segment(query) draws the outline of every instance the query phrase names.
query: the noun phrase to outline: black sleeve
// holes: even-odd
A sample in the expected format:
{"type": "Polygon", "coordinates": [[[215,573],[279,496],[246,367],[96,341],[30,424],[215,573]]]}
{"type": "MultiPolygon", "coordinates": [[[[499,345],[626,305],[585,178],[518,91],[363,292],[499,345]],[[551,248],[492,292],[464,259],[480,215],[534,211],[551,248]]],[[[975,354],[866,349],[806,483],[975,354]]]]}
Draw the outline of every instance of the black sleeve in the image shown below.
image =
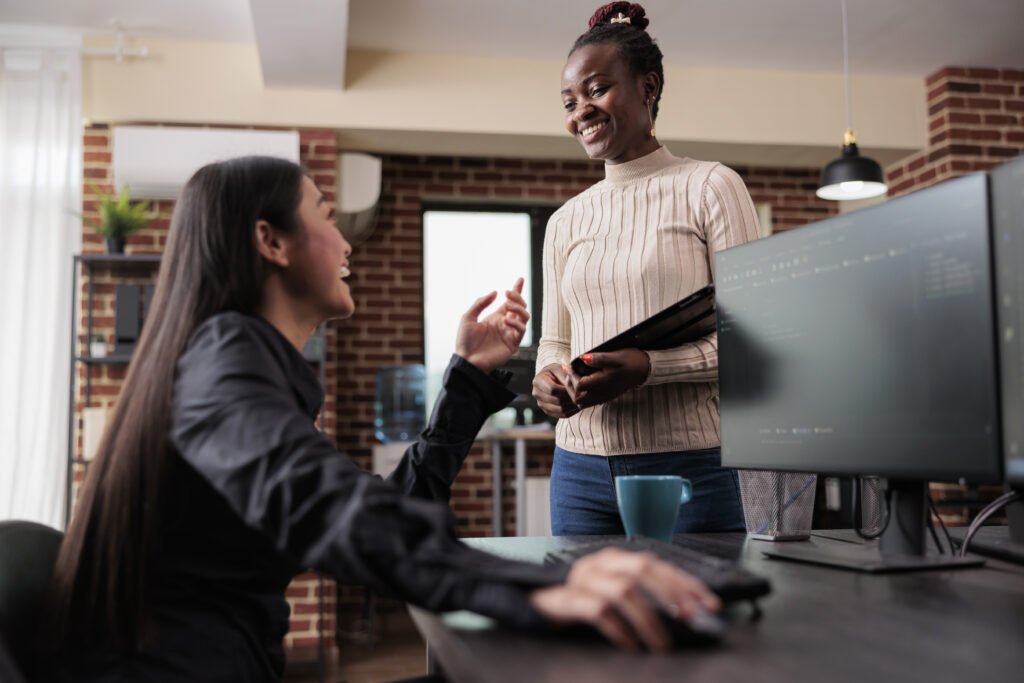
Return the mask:
{"type": "Polygon", "coordinates": [[[529,588],[563,582],[569,568],[508,561],[472,549],[455,539],[452,515],[446,505],[409,497],[390,484],[361,470],[337,450],[300,408],[277,359],[252,329],[237,327],[202,327],[179,362],[173,405],[172,441],[179,452],[225,499],[246,524],[266,535],[280,552],[290,554],[301,566],[311,567],[433,610],[468,609],[516,626],[537,626],[544,621],[528,602],[529,588]]]}
{"type": "Polygon", "coordinates": [[[435,403],[430,422],[417,441],[408,448],[399,464],[387,480],[409,495],[432,500],[446,501],[450,499],[451,487],[485,419],[492,413],[508,404],[516,395],[504,388],[509,378],[506,373],[496,371],[488,375],[458,355],[453,355],[444,376],[442,389],[435,403]]]}

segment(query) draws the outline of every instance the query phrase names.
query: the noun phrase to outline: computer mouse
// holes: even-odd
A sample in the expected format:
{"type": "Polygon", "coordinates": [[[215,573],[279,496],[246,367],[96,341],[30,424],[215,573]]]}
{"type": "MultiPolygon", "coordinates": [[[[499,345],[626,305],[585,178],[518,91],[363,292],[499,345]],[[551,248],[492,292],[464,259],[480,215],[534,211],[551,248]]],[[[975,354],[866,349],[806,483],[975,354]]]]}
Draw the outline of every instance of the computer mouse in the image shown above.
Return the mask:
{"type": "MultiPolygon", "coordinates": [[[[701,610],[688,621],[681,620],[672,615],[669,610],[659,605],[657,601],[652,601],[670,638],[672,649],[700,648],[713,646],[721,642],[727,629],[727,623],[720,617],[707,611],[701,610]]],[[[592,626],[584,624],[577,624],[559,630],[562,635],[569,638],[580,638],[586,640],[594,638],[605,639],[599,630],[592,626]]]]}
{"type": "Polygon", "coordinates": [[[659,607],[658,612],[662,619],[663,623],[671,638],[674,648],[703,647],[714,645],[720,643],[727,629],[726,623],[721,617],[705,610],[700,610],[688,620],[682,620],[674,617],[666,610],[659,607]]]}

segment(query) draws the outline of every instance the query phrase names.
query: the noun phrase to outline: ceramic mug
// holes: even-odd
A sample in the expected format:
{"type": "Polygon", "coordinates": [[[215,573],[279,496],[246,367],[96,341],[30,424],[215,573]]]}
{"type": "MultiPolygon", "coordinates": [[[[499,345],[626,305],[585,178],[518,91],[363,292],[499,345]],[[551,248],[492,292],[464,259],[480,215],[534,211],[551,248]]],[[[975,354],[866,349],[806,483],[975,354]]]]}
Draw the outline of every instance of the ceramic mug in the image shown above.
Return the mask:
{"type": "Polygon", "coordinates": [[[665,475],[626,475],[615,477],[617,501],[621,519],[628,537],[644,536],[671,543],[679,512],[680,505],[688,502],[692,495],[692,486],[689,480],[679,476],[665,475]]]}

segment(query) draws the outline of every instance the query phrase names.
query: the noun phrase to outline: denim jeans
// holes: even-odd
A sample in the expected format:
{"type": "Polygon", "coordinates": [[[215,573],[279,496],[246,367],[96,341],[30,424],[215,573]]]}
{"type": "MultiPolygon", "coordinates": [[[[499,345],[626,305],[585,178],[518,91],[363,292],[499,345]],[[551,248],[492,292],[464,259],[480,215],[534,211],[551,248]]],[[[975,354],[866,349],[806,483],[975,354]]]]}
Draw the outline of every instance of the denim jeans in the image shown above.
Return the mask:
{"type": "Polygon", "coordinates": [[[605,457],[574,453],[556,446],[551,478],[550,501],[552,535],[620,535],[625,533],[618,511],[614,480],[615,476],[635,474],[679,475],[692,481],[693,493],[691,501],[681,506],[675,532],[744,531],[745,527],[737,472],[721,466],[720,448],[651,454],[635,454],[605,457]]]}

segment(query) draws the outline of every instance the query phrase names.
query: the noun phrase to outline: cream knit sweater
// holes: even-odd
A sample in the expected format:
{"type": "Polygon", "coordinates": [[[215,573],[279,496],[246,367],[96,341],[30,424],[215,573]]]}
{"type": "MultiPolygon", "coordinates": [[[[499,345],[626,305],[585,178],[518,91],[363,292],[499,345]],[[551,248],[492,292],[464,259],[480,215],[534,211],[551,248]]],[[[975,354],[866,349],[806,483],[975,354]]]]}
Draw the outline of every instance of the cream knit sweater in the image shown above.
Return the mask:
{"type": "MultiPolygon", "coordinates": [[[[564,204],[548,221],[544,249],[544,298],[537,370],[554,363],[566,362],[713,281],[714,252],[758,238],[758,226],[754,206],[740,176],[720,163],[678,158],[662,147],[632,162],[605,166],[606,178],[564,204]]],[[[605,404],[583,410],[571,418],[558,420],[555,442],[565,450],[603,456],[710,448],[720,445],[717,338],[715,334],[674,349],[649,352],[652,370],[645,384],[605,404]]]]}

